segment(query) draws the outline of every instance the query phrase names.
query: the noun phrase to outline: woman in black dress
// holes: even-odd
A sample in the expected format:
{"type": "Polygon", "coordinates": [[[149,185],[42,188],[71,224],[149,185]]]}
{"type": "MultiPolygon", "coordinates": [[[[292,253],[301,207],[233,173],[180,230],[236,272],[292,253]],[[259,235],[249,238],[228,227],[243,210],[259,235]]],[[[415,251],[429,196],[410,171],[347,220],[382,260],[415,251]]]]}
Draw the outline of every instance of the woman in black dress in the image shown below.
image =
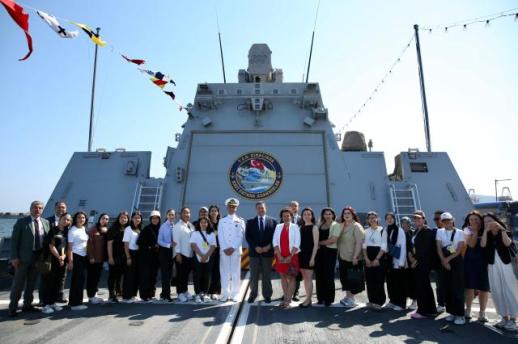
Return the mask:
{"type": "Polygon", "coordinates": [[[212,300],[218,300],[221,293],[221,289],[219,263],[220,256],[219,251],[218,225],[220,218],[220,211],[218,205],[210,205],[209,208],[209,218],[212,226],[212,230],[216,237],[216,243],[217,245],[214,252],[211,257],[212,263],[210,284],[208,293],[209,293],[212,300]]]}
{"type": "Polygon", "coordinates": [[[485,255],[485,251],[480,245],[481,238],[484,231],[484,223],[481,214],[477,211],[472,211],[465,217],[465,222],[463,227],[466,240],[466,251],[464,257],[464,272],[465,294],[465,306],[466,304],[465,315],[466,319],[471,319],[471,308],[473,300],[475,297],[475,291],[478,291],[478,295],[480,306],[478,321],[484,323],[488,321],[485,312],[488,300],[489,292],[488,264],[485,255]]]}
{"type": "Polygon", "coordinates": [[[122,297],[122,283],[124,267],[126,259],[124,252],[124,245],[123,241],[124,231],[129,221],[129,212],[123,211],[118,214],[117,219],[108,231],[107,240],[107,246],[109,269],[108,280],[109,298],[109,302],[118,303],[118,297],[122,297]]]}
{"type": "Polygon", "coordinates": [[[300,229],[301,233],[301,240],[299,256],[300,270],[303,278],[306,295],[306,299],[298,307],[306,308],[311,306],[311,301],[313,286],[313,282],[312,280],[316,254],[318,249],[319,235],[318,226],[317,228],[314,212],[311,208],[305,208],[302,212],[302,220],[300,229]]]}
{"type": "Polygon", "coordinates": [[[149,223],[141,232],[137,240],[139,258],[139,289],[140,297],[144,302],[151,301],[155,297],[156,287],[156,280],[158,268],[158,245],[157,241],[159,228],[161,223],[160,215],[159,211],[154,210],[150,214],[149,223]]]}

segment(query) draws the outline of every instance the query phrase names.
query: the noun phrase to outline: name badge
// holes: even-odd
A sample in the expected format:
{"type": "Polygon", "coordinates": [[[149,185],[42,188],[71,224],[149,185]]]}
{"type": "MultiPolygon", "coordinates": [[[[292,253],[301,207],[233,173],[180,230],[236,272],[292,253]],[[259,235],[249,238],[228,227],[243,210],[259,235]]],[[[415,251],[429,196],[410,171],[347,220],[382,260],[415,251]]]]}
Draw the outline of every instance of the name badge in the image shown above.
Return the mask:
{"type": "Polygon", "coordinates": [[[209,247],[209,246],[207,242],[203,242],[202,245],[202,246],[204,249],[208,249],[209,247]]]}
{"type": "Polygon", "coordinates": [[[450,245],[446,248],[451,254],[455,254],[456,250],[453,246],[454,245],[450,245]]]}

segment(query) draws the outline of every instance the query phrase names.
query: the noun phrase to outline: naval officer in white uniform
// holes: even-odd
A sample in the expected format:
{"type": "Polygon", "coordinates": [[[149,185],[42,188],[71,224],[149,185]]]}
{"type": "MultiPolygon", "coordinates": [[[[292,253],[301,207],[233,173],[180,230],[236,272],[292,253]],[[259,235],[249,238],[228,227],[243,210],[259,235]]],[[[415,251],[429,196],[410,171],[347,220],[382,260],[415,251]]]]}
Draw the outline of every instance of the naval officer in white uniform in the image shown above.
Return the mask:
{"type": "Polygon", "coordinates": [[[237,297],[240,287],[240,283],[242,243],[245,230],[245,221],[236,215],[236,211],[240,201],[234,198],[230,198],[225,201],[228,215],[220,220],[218,226],[218,235],[220,247],[220,269],[222,293],[221,301],[238,301],[237,297]]]}

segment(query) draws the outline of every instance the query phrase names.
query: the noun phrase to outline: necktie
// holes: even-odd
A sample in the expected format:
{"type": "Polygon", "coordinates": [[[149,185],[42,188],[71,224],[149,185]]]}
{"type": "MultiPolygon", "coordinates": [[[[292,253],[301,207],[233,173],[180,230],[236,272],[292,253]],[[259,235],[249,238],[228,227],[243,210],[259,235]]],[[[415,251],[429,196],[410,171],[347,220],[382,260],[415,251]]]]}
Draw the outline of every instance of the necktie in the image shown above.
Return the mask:
{"type": "Polygon", "coordinates": [[[37,251],[41,249],[41,237],[40,233],[39,222],[36,220],[34,220],[35,235],[34,236],[34,250],[37,251]]]}
{"type": "Polygon", "coordinates": [[[261,232],[264,231],[264,224],[263,219],[264,218],[260,217],[259,226],[261,232]]]}

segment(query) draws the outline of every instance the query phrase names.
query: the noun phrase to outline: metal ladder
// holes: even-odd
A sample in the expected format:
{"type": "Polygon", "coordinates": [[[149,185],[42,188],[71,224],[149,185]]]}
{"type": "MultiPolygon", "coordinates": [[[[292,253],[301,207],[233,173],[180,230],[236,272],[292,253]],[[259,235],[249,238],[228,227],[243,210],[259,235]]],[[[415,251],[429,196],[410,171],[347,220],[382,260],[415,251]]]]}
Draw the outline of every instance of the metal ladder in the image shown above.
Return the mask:
{"type": "Polygon", "coordinates": [[[139,210],[142,214],[144,220],[148,219],[151,211],[155,210],[159,210],[161,201],[163,182],[159,182],[155,185],[147,185],[139,184],[137,188],[137,192],[136,201],[133,207],[133,210],[139,210]]]}
{"type": "Polygon", "coordinates": [[[397,224],[399,225],[401,218],[405,216],[412,217],[415,211],[421,209],[420,199],[416,183],[397,187],[393,182],[389,185],[392,207],[392,209],[396,217],[397,224]]]}

